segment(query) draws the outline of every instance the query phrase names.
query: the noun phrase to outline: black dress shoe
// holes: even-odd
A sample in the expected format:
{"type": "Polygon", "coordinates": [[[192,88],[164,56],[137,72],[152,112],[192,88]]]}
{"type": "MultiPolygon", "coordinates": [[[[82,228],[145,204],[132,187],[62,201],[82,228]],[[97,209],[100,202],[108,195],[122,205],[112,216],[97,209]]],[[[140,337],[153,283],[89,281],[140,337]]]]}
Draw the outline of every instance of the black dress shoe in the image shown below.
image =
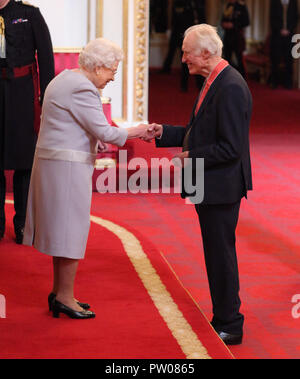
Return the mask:
{"type": "Polygon", "coordinates": [[[80,311],[76,311],[72,309],[61,303],[55,299],[52,304],[52,308],[53,316],[54,318],[58,318],[60,317],[60,313],[62,313],[73,319],[88,319],[95,318],[95,313],[91,311],[87,310],[80,311]]]}
{"type": "Polygon", "coordinates": [[[238,345],[242,343],[243,335],[244,334],[238,334],[238,335],[226,333],[227,332],[219,332],[218,334],[219,336],[223,341],[226,345],[238,345]]]}
{"type": "Polygon", "coordinates": [[[24,228],[19,228],[15,230],[16,239],[15,240],[17,244],[21,245],[23,242],[24,232],[24,228]]]}
{"type": "MultiPolygon", "coordinates": [[[[50,311],[52,311],[52,305],[56,297],[56,294],[54,293],[50,293],[48,297],[49,312],[50,311]]],[[[82,303],[78,302],[76,303],[82,308],[86,310],[89,310],[90,309],[90,305],[86,303],[82,303]]]]}

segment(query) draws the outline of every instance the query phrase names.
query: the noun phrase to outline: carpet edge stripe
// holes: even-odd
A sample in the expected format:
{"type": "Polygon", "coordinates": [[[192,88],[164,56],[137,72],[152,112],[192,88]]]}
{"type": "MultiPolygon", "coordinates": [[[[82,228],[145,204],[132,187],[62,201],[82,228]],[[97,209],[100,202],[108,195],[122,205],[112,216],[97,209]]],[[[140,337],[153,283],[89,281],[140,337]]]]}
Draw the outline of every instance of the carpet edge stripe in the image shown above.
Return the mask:
{"type": "Polygon", "coordinates": [[[122,227],[110,221],[91,215],[91,221],[107,229],[116,235],[121,241],[127,254],[137,273],[157,309],[173,335],[182,350],[188,359],[212,359],[194,331],[187,321],[158,275],[146,254],[145,254],[139,241],[133,234],[122,227]]]}
{"type": "Polygon", "coordinates": [[[164,254],[160,251],[160,253],[165,262],[174,276],[177,281],[193,302],[201,314],[205,319],[212,330],[220,340],[220,341],[224,346],[231,356],[235,359],[236,359],[232,352],[230,350],[224,342],[218,335],[218,334],[212,326],[206,316],[203,312],[194,298],[187,288],[182,283],[174,269],[167,259],[164,254]]]}

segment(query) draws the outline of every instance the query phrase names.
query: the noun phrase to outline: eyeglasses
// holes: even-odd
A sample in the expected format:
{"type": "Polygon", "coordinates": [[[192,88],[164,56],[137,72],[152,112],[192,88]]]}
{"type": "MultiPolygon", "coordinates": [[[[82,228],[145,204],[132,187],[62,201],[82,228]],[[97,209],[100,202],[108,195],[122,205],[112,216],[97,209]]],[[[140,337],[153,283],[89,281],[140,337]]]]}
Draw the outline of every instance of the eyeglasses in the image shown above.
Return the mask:
{"type": "MultiPolygon", "coordinates": [[[[103,69],[111,72],[113,77],[117,74],[117,69],[112,69],[108,67],[102,66],[102,68],[103,69]]],[[[101,68],[98,68],[96,71],[97,76],[98,75],[102,75],[101,74],[100,70],[101,68]]]]}
{"type": "Polygon", "coordinates": [[[114,77],[117,73],[117,69],[106,68],[110,71],[111,71],[111,72],[113,75],[114,77]]]}

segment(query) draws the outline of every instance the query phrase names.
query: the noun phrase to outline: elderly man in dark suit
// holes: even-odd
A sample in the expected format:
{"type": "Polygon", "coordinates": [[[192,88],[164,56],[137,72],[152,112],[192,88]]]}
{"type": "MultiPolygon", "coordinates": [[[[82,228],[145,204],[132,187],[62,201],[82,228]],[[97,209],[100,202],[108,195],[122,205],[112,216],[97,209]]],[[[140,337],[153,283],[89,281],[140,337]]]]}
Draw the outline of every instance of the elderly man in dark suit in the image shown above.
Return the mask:
{"type": "MultiPolygon", "coordinates": [[[[157,147],[183,146],[183,152],[177,156],[185,165],[185,158],[190,158],[194,167],[198,158],[204,158],[204,198],[202,202],[194,205],[199,217],[208,276],[213,306],[213,317],[212,324],[226,344],[238,344],[242,343],[244,316],[240,313],[239,280],[238,267],[236,253],[236,237],[235,233],[238,221],[241,199],[247,196],[247,191],[252,189],[252,182],[249,143],[249,127],[252,109],[252,98],[246,82],[237,70],[232,67],[222,57],[222,42],[215,29],[211,25],[202,24],[189,28],[186,32],[183,44],[183,60],[188,66],[190,74],[195,75],[200,74],[206,78],[204,85],[194,106],[189,124],[185,127],[179,126],[152,124],[148,129],[155,130],[156,142],[157,147]]],[[[193,203],[193,195],[183,190],[182,197],[190,197],[193,203]]],[[[197,183],[196,170],[193,170],[192,182],[197,183]]]]}

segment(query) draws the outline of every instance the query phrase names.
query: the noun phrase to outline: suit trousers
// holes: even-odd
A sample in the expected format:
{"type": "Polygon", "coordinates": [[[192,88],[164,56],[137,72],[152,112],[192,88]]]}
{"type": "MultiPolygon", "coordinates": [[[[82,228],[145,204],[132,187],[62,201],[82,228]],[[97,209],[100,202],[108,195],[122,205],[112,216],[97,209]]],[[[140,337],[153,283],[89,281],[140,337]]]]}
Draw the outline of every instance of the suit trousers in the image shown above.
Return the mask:
{"type": "Polygon", "coordinates": [[[213,308],[213,317],[212,324],[217,332],[224,332],[234,334],[241,334],[243,330],[244,317],[239,311],[241,304],[239,293],[239,279],[238,266],[236,252],[236,236],[235,234],[239,215],[240,201],[232,204],[213,205],[199,204],[195,205],[199,219],[202,237],[204,253],[209,285],[213,308]]]}
{"type": "Polygon", "coordinates": [[[229,33],[229,36],[225,35],[224,40],[224,46],[223,50],[224,54],[224,58],[234,67],[238,70],[245,80],[246,76],[246,70],[244,62],[243,53],[245,49],[243,45],[244,40],[242,36],[240,36],[238,32],[233,32],[235,33],[229,33]],[[236,63],[236,65],[233,59],[233,54],[235,55],[236,63]]]}
{"type": "MultiPolygon", "coordinates": [[[[24,228],[26,216],[27,201],[29,186],[30,182],[31,170],[15,170],[13,178],[14,205],[15,210],[14,223],[15,230],[19,229],[24,228]]],[[[6,184],[6,179],[3,171],[1,169],[0,174],[0,230],[5,230],[5,206],[6,184]]]]}
{"type": "Polygon", "coordinates": [[[288,87],[292,87],[293,81],[293,58],[291,52],[293,46],[290,35],[285,37],[275,33],[271,37],[271,77],[270,79],[272,84],[277,85],[281,84],[280,71],[280,64],[284,62],[284,68],[283,85],[288,87]]]}

